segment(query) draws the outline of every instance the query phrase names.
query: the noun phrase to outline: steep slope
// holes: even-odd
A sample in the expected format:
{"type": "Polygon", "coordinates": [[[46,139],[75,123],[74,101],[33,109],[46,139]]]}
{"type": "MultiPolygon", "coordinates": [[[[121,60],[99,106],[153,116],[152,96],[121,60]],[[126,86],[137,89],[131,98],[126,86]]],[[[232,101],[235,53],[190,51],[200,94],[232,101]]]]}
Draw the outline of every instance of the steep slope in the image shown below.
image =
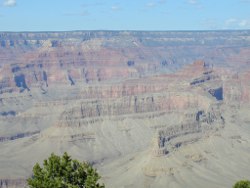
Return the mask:
{"type": "Polygon", "coordinates": [[[249,136],[250,87],[249,82],[249,31],[205,32],[107,32],[100,31],[83,32],[29,33],[0,33],[0,116],[0,187],[23,187],[27,177],[31,175],[32,166],[38,161],[40,162],[53,152],[60,154],[66,151],[75,158],[89,161],[98,168],[107,187],[185,187],[230,187],[235,180],[250,177],[247,167],[250,163],[249,136]]]}

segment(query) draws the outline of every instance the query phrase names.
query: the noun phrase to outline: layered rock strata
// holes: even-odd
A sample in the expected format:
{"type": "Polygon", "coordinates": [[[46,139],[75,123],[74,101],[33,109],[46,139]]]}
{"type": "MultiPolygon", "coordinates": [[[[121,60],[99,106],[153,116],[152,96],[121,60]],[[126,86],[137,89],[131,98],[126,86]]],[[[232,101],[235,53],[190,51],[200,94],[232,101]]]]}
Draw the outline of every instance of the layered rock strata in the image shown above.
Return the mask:
{"type": "MultiPolygon", "coordinates": [[[[52,152],[60,154],[66,151],[75,158],[89,161],[103,172],[103,180],[109,187],[118,187],[125,186],[126,182],[134,182],[128,187],[162,187],[151,178],[167,179],[175,182],[173,187],[190,186],[181,177],[181,171],[186,172],[195,166],[195,170],[207,171],[204,166],[208,163],[213,166],[217,157],[222,156],[221,145],[225,145],[228,152],[238,151],[248,146],[249,139],[247,135],[250,120],[248,116],[250,95],[249,75],[249,31],[205,32],[115,32],[102,31],[83,32],[27,33],[0,33],[0,150],[4,153],[0,157],[0,187],[24,187],[24,179],[30,176],[32,167],[36,162],[40,162],[52,152]],[[141,181],[133,181],[132,172],[139,172],[134,176],[141,181]],[[122,162],[126,157],[133,155],[128,161],[122,162]],[[172,179],[170,177],[178,177],[178,181],[172,179]],[[193,146],[200,151],[191,150],[193,146]],[[120,179],[121,174],[126,178],[120,179]]],[[[242,173],[239,168],[239,174],[247,174],[241,165],[242,173]]],[[[213,177],[213,172],[210,168],[208,178],[213,177]]],[[[217,186],[212,181],[209,187],[217,186]]],[[[244,155],[250,155],[244,150],[244,155]]],[[[235,157],[230,161],[237,161],[235,157]]],[[[250,161],[244,161],[247,165],[250,161]]],[[[225,164],[219,163],[226,168],[225,164]]]]}

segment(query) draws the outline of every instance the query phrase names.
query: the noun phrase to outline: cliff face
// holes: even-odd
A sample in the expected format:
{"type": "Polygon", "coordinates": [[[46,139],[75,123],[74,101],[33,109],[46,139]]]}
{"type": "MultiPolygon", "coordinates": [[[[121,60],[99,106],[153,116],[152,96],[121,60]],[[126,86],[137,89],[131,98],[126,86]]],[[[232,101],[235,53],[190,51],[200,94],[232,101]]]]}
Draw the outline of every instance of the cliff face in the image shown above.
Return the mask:
{"type": "Polygon", "coordinates": [[[162,74],[168,72],[173,72],[186,64],[189,64],[198,59],[205,59],[206,63],[237,67],[243,67],[247,65],[247,61],[249,50],[246,46],[249,42],[248,31],[228,32],[223,33],[217,32],[112,32],[99,32],[77,32],[45,33],[1,33],[0,38],[1,43],[0,48],[0,71],[1,75],[0,80],[0,93],[21,90],[28,90],[33,87],[39,87],[44,89],[51,85],[60,83],[69,85],[82,84],[119,80],[162,74]]]}
{"type": "MultiPolygon", "coordinates": [[[[66,151],[74,157],[91,162],[101,169],[100,165],[105,163],[103,172],[111,177],[114,182],[112,186],[116,185],[116,175],[111,173],[115,167],[107,172],[106,164],[113,160],[117,160],[125,156],[148,150],[147,159],[142,166],[139,160],[137,172],[142,173],[142,177],[154,177],[168,177],[173,173],[173,169],[161,167],[162,163],[183,152],[189,147],[210,142],[213,137],[221,137],[231,143],[230,131],[231,127],[237,127],[240,134],[250,120],[248,116],[250,95],[249,74],[249,31],[207,32],[124,32],[101,31],[81,32],[76,32],[26,33],[0,33],[0,149],[5,154],[0,157],[0,187],[23,187],[23,179],[30,175],[32,167],[36,161],[41,161],[52,152],[59,154],[66,151]],[[21,165],[16,169],[17,163],[21,165]]],[[[176,167],[179,171],[189,169],[193,162],[206,161],[210,153],[205,152],[186,157],[187,164],[176,167]]],[[[134,183],[132,187],[146,187],[141,185],[134,183]]],[[[117,178],[117,187],[123,187],[117,178]]],[[[245,136],[243,140],[248,140],[249,136],[245,136]]],[[[109,184],[108,177],[105,181],[109,184]]],[[[205,148],[210,146],[205,144],[205,148]]]]}

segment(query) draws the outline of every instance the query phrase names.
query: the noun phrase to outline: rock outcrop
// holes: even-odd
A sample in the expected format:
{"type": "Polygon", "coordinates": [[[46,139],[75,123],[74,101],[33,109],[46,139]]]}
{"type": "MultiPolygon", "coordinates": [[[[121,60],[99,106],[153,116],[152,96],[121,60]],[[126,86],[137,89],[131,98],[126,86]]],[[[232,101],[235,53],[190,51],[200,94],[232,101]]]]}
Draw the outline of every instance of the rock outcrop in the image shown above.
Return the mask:
{"type": "MultiPolygon", "coordinates": [[[[234,152],[236,144],[245,143],[244,148],[249,141],[248,133],[250,101],[249,42],[250,31],[200,32],[129,32],[102,31],[80,32],[0,33],[0,149],[4,154],[0,156],[0,187],[24,187],[23,179],[31,174],[32,166],[38,161],[40,162],[52,152],[60,154],[67,150],[74,158],[88,161],[104,171],[104,181],[111,186],[121,187],[125,180],[119,179],[121,174],[126,174],[125,181],[132,182],[131,169],[139,174],[141,180],[146,178],[144,184],[139,185],[136,181],[127,187],[140,187],[161,186],[157,184],[152,184],[152,178],[171,177],[181,177],[181,172],[187,172],[195,166],[201,171],[205,169],[205,163],[214,162],[217,156],[224,156],[219,148],[224,144],[227,148],[227,152],[234,152]],[[119,161],[128,156],[137,154],[141,157],[133,157],[125,162],[119,161]],[[107,173],[115,184],[110,184],[109,177],[105,179],[107,173]],[[200,151],[192,150],[192,146],[198,147],[200,151]],[[180,161],[174,161],[175,154],[180,161]],[[110,164],[113,169],[107,171],[110,164]],[[213,153],[212,147],[218,153],[213,153]],[[123,165],[129,167],[124,170],[123,165]],[[214,145],[208,145],[214,141],[214,145]]],[[[184,186],[188,183],[183,180],[179,184],[184,186]]],[[[215,187],[211,182],[208,187],[215,187]]],[[[249,160],[244,162],[249,165],[249,160]]],[[[245,149],[243,153],[247,155],[245,149]]]]}

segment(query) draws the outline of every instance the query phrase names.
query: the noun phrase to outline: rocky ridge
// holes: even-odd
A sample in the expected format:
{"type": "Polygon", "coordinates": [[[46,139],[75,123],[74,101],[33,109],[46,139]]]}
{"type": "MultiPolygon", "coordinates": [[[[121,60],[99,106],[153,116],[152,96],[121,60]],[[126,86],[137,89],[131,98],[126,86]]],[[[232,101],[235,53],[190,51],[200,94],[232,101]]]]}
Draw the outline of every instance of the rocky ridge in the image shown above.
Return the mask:
{"type": "MultiPolygon", "coordinates": [[[[249,119],[247,115],[249,107],[250,86],[248,82],[249,75],[249,31],[207,32],[118,32],[94,31],[90,32],[19,33],[0,33],[0,40],[0,149],[5,154],[0,157],[0,187],[23,187],[23,180],[30,175],[33,164],[37,161],[41,161],[52,152],[59,153],[67,151],[74,157],[91,162],[103,173],[103,180],[110,187],[128,186],[133,187],[162,187],[152,179],[164,177],[175,183],[169,187],[180,187],[184,184],[190,187],[186,181],[181,182],[175,181],[170,177],[180,178],[180,171],[186,172],[192,166],[196,166],[195,170],[203,168],[204,163],[215,164],[213,156],[222,156],[215,145],[210,149],[209,143],[214,142],[218,146],[225,142],[228,151],[234,151],[230,144],[235,145],[242,143],[238,148],[245,147],[244,143],[248,143],[249,139],[247,135],[249,119]],[[140,181],[136,182],[130,175],[134,171],[138,173],[140,181]],[[232,135],[231,129],[238,131],[240,135],[232,135]],[[14,165],[22,164],[16,172],[14,165]],[[193,152],[192,147],[198,148],[197,152],[193,152]],[[124,173],[124,179],[117,178],[124,173]],[[128,161],[124,162],[128,156],[132,156],[128,161]],[[203,147],[210,151],[201,151],[203,147]],[[132,184],[126,186],[126,180],[132,184]],[[181,158],[182,152],[186,158],[181,158]],[[137,160],[140,155],[142,160],[137,160]]],[[[216,183],[210,182],[209,187],[219,185],[216,178],[216,183]]],[[[212,169],[208,169],[208,173],[213,173],[212,169]]],[[[199,184],[198,179],[193,179],[199,184]]],[[[232,182],[225,181],[228,185],[232,182]]]]}

